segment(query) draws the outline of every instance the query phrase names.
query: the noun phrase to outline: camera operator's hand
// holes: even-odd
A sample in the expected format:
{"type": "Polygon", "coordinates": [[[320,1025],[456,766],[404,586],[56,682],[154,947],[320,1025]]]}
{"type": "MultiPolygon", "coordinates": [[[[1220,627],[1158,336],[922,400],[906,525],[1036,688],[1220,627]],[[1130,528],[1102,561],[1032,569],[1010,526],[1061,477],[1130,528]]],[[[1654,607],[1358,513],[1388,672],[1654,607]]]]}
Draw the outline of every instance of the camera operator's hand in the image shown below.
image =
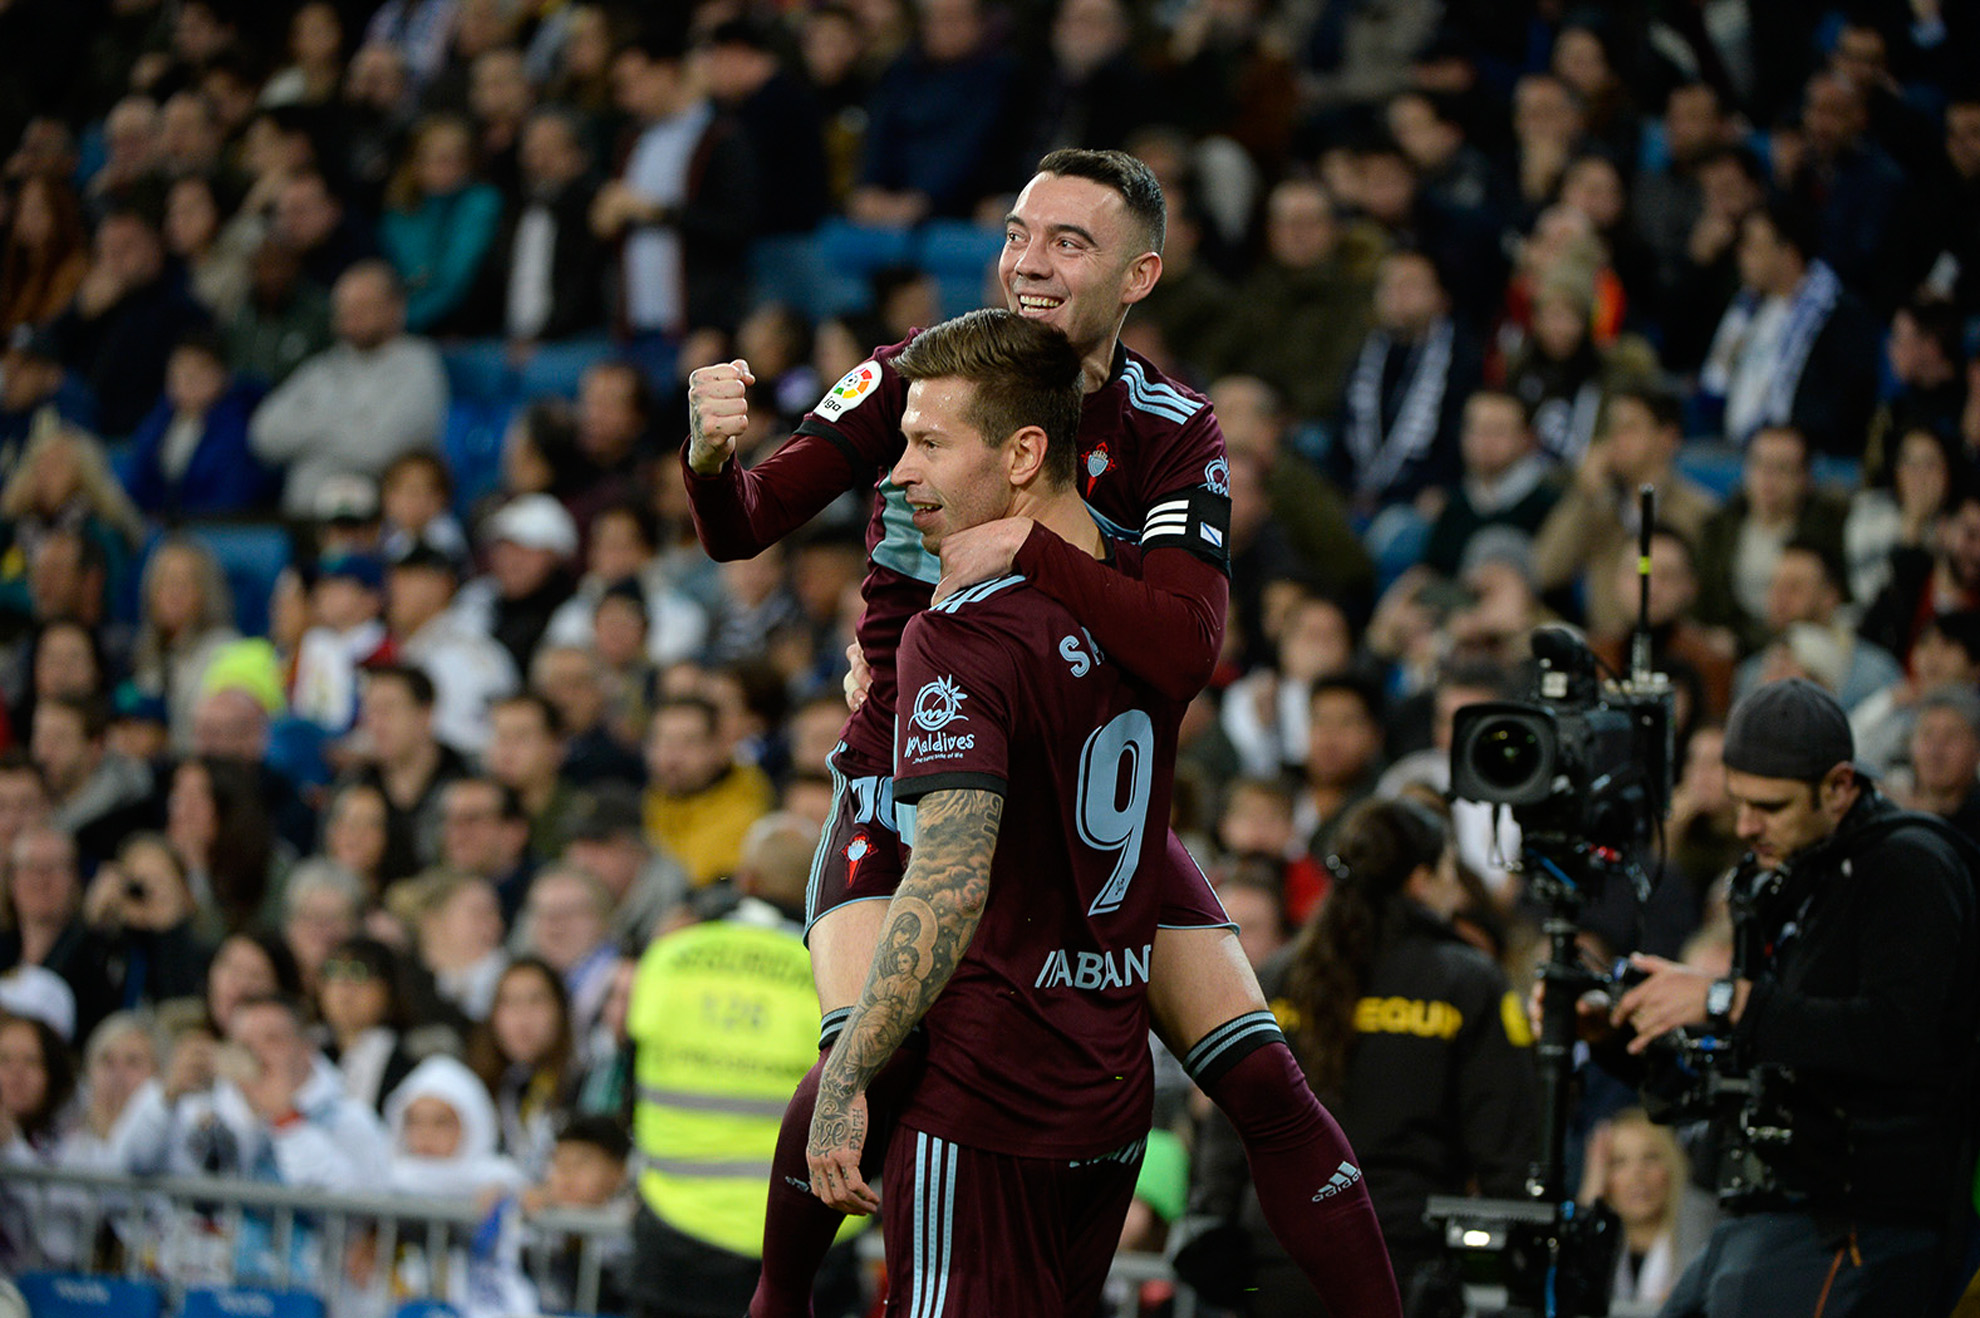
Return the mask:
{"type": "MultiPolygon", "coordinates": [[[[1633,967],[1647,973],[1648,977],[1624,994],[1611,1013],[1611,1022],[1618,1027],[1628,1024],[1637,1035],[1628,1045],[1628,1052],[1641,1055],[1657,1037],[1684,1026],[1708,1023],[1707,994],[1714,978],[1705,972],[1662,958],[1639,953],[1629,958],[1633,967]]],[[[1740,980],[1736,985],[1731,1017],[1736,1022],[1750,993],[1750,981],[1740,980]]]]}
{"type": "MultiPolygon", "coordinates": [[[[1615,1032],[1609,1021],[1610,997],[1599,989],[1583,993],[1575,1004],[1576,1039],[1592,1045],[1601,1043],[1615,1032]]],[[[1526,1006],[1531,1029],[1535,1039],[1543,1037],[1546,984],[1537,981],[1530,992],[1526,1006]]]]}

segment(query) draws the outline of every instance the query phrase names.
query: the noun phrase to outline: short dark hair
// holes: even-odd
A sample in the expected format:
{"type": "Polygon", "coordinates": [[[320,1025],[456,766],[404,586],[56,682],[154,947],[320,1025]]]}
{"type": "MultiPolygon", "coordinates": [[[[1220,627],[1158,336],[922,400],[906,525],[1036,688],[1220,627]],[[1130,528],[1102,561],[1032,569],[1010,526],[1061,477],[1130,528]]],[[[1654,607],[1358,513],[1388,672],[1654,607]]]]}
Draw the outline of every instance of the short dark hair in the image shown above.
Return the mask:
{"type": "Polygon", "coordinates": [[[1755,219],[1763,219],[1773,231],[1779,241],[1793,248],[1805,263],[1812,263],[1820,254],[1821,242],[1817,219],[1809,210],[1780,198],[1768,198],[1745,218],[1749,223],[1755,219]]]}
{"type": "Polygon", "coordinates": [[[1130,214],[1142,227],[1149,250],[1161,253],[1166,238],[1166,208],[1160,181],[1144,161],[1123,151],[1076,148],[1062,148],[1048,153],[1038,163],[1035,173],[1088,179],[1112,190],[1121,196],[1130,214]]]}
{"type": "Polygon", "coordinates": [[[382,679],[402,683],[415,704],[424,710],[433,708],[436,698],[436,689],[431,677],[422,669],[414,665],[399,663],[384,663],[369,667],[365,671],[370,682],[376,682],[382,679]]]}
{"type": "Polygon", "coordinates": [[[656,721],[660,715],[671,710],[685,709],[698,713],[703,719],[709,732],[713,733],[720,725],[720,711],[713,702],[699,695],[685,694],[670,696],[658,702],[654,707],[652,721],[656,721]]]}
{"type": "Polygon", "coordinates": [[[1662,385],[1651,383],[1627,383],[1610,390],[1608,405],[1611,409],[1616,401],[1628,399],[1635,402],[1648,411],[1656,428],[1660,430],[1675,430],[1682,437],[1684,425],[1682,403],[1675,393],[1662,385]]]}
{"type": "Polygon", "coordinates": [[[563,720],[555,705],[540,693],[532,690],[522,690],[493,701],[488,709],[491,715],[497,709],[516,707],[530,707],[539,714],[546,732],[553,739],[559,739],[564,735],[563,720]]]}
{"type": "Polygon", "coordinates": [[[1371,681],[1351,674],[1320,678],[1314,684],[1308,700],[1309,716],[1322,696],[1330,694],[1347,694],[1362,705],[1366,717],[1379,728],[1382,724],[1383,702],[1379,688],[1371,681]]]}
{"type": "Polygon", "coordinates": [[[1897,310],[1912,319],[1920,334],[1934,343],[1947,363],[1957,367],[1963,362],[1963,319],[1955,305],[1949,299],[1919,294],[1901,305],[1897,310]]]}
{"type": "Polygon", "coordinates": [[[445,460],[433,451],[417,450],[402,454],[390,462],[381,475],[379,483],[381,490],[403,471],[417,467],[423,467],[431,473],[442,492],[444,498],[451,502],[454,491],[451,471],[445,460]]]}
{"type": "Polygon", "coordinates": [[[1849,597],[1847,569],[1833,547],[1816,538],[1804,535],[1795,535],[1783,544],[1781,554],[1802,553],[1813,557],[1820,567],[1825,580],[1846,602],[1849,597]]]}
{"type": "Polygon", "coordinates": [[[1083,397],[1083,377],[1079,353],[1060,332],[1001,308],[985,308],[951,319],[917,336],[895,359],[896,370],[909,382],[949,378],[965,379],[975,386],[964,417],[993,448],[1027,425],[1042,426],[1048,439],[1043,472],[1052,488],[1071,486],[1077,467],[1076,441],[1083,397]]]}
{"type": "Polygon", "coordinates": [[[529,816],[519,791],[514,787],[484,775],[477,775],[457,779],[447,785],[449,789],[456,787],[487,788],[494,791],[498,798],[498,816],[504,822],[528,821],[529,816]]]}
{"type": "Polygon", "coordinates": [[[70,711],[81,720],[86,738],[92,742],[102,740],[108,731],[110,723],[110,708],[107,702],[95,694],[65,694],[47,697],[42,703],[48,707],[70,711]]]}
{"type": "Polygon", "coordinates": [[[558,1130],[555,1139],[556,1143],[582,1143],[598,1149],[613,1161],[624,1162],[631,1154],[631,1144],[629,1135],[620,1123],[612,1117],[601,1114],[576,1115],[566,1120],[558,1130]]]}

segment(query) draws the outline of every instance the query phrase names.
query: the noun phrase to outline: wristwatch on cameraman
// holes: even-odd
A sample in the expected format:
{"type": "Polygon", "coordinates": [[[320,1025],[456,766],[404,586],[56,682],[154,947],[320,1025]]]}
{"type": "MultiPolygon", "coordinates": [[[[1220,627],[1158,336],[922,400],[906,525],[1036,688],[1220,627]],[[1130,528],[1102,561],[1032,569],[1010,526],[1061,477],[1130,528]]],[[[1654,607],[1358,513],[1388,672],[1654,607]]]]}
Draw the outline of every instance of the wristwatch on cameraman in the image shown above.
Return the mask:
{"type": "Polygon", "coordinates": [[[1708,1027],[1718,1031],[1728,1031],[1732,1025],[1731,1015],[1736,999],[1736,981],[1731,976],[1712,981],[1707,990],[1705,1004],[1708,1027]]]}

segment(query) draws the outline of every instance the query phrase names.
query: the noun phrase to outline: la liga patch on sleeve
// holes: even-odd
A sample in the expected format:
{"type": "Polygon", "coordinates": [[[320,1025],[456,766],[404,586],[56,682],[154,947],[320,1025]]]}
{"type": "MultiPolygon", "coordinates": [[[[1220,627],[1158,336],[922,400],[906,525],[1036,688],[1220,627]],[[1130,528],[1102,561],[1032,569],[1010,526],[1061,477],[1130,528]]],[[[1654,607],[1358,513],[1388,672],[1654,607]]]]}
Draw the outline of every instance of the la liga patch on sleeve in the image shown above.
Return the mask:
{"type": "Polygon", "coordinates": [[[869,359],[847,373],[826,393],[815,410],[818,415],[829,420],[836,420],[857,406],[876,389],[881,379],[881,369],[876,360],[869,359]]]}

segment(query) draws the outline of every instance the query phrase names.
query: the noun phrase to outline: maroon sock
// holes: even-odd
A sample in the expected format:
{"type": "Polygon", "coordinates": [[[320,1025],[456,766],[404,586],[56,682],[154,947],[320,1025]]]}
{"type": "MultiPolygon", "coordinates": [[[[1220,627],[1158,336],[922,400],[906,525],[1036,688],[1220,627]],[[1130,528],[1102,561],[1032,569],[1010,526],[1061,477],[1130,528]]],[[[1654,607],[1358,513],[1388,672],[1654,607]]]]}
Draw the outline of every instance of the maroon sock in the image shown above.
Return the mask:
{"type": "Polygon", "coordinates": [[[1196,1080],[1230,1120],[1243,1142],[1263,1214],[1278,1241],[1317,1290],[1328,1312],[1346,1318],[1400,1318],[1402,1309],[1392,1267],[1365,1182],[1345,1134],[1313,1094],[1276,1025],[1232,1063],[1213,1058],[1196,1080]]]}
{"type": "MultiPolygon", "coordinates": [[[[748,1310],[749,1318],[810,1318],[815,1277],[845,1217],[810,1193],[806,1152],[820,1076],[836,1030],[825,1041],[820,1057],[795,1090],[782,1122],[772,1164],[764,1232],[762,1270],[748,1310]]],[[[868,1128],[861,1169],[869,1184],[878,1187],[886,1145],[900,1101],[919,1074],[922,1056],[917,1046],[903,1047],[868,1087],[868,1128]]]]}
{"type": "Polygon", "coordinates": [[[819,1060],[798,1085],[783,1119],[772,1163],[764,1230],[762,1273],[748,1309],[749,1318],[811,1318],[813,1285],[819,1268],[844,1217],[810,1192],[806,1151],[818,1086],[826,1054],[821,1052],[819,1060]]]}

